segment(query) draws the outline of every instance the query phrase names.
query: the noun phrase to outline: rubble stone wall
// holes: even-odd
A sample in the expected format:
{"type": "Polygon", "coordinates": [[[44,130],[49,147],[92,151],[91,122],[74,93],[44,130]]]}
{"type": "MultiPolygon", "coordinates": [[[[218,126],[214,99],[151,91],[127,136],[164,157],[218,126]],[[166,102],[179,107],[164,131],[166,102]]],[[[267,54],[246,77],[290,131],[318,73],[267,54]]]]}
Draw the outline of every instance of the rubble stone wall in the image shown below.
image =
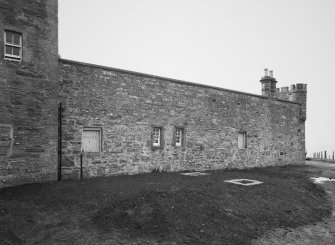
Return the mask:
{"type": "Polygon", "coordinates": [[[65,177],[70,178],[78,176],[82,143],[82,132],[84,127],[96,127],[102,130],[102,152],[84,153],[83,160],[84,176],[100,176],[126,173],[133,174],[152,171],[157,168],[166,171],[197,170],[260,167],[287,164],[303,164],[305,151],[304,140],[305,129],[303,121],[299,120],[301,111],[299,104],[255,95],[184,82],[176,80],[80,63],[61,59],[60,64],[61,75],[60,82],[60,99],[64,106],[63,131],[63,173],[65,177]],[[152,126],[160,126],[163,130],[163,146],[157,149],[152,147],[152,126]],[[185,144],[181,147],[174,147],[174,127],[185,127],[185,144]],[[238,132],[247,132],[247,149],[238,149],[238,132]]]}

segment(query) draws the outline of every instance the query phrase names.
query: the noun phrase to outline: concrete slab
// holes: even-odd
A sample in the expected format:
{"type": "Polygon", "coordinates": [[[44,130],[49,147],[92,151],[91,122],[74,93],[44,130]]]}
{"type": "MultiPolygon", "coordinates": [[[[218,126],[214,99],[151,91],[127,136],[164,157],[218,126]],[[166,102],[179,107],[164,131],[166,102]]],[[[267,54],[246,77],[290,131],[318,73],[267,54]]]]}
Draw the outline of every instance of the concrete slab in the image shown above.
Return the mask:
{"type": "Polygon", "coordinates": [[[243,179],[234,179],[232,180],[228,180],[224,182],[235,184],[246,186],[250,186],[255,185],[262,184],[263,182],[257,180],[243,179]]]}

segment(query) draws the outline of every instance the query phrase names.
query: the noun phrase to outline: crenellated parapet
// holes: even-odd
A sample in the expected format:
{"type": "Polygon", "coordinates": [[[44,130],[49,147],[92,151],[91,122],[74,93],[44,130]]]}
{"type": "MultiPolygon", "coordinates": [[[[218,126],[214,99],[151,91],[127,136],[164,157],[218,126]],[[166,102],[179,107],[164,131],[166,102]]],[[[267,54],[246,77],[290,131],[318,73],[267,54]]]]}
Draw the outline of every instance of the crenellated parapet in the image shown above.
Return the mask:
{"type": "Polygon", "coordinates": [[[290,92],[302,92],[306,93],[307,91],[307,84],[299,83],[291,85],[290,86],[290,92]]]}

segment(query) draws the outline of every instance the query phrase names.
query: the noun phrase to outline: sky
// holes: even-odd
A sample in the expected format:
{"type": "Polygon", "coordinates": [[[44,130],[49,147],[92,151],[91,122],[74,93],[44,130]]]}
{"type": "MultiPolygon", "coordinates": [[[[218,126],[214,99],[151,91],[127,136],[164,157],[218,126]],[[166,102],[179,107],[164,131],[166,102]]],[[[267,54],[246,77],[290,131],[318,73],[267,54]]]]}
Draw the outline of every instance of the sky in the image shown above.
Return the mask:
{"type": "Polygon", "coordinates": [[[282,87],[297,83],[307,83],[307,93],[306,148],[308,155],[327,150],[328,154],[335,150],[335,0],[329,0],[167,0],[59,0],[59,53],[62,58],[172,78],[256,94],[261,94],[260,78],[264,75],[264,67],[274,71],[274,77],[278,80],[277,87],[282,87]]]}

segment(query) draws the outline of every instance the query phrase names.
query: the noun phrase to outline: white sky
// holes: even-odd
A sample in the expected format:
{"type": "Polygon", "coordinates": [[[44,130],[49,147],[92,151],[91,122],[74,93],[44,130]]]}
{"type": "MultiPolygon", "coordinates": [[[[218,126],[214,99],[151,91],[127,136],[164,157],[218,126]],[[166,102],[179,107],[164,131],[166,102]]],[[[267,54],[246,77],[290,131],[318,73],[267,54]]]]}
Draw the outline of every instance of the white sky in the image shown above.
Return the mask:
{"type": "Polygon", "coordinates": [[[265,68],[273,69],[278,88],[296,83],[307,83],[308,91],[306,133],[306,145],[308,154],[323,150],[331,151],[335,150],[335,13],[335,0],[59,0],[59,52],[62,58],[136,71],[257,94],[261,94],[261,85],[259,81],[265,68]]]}

